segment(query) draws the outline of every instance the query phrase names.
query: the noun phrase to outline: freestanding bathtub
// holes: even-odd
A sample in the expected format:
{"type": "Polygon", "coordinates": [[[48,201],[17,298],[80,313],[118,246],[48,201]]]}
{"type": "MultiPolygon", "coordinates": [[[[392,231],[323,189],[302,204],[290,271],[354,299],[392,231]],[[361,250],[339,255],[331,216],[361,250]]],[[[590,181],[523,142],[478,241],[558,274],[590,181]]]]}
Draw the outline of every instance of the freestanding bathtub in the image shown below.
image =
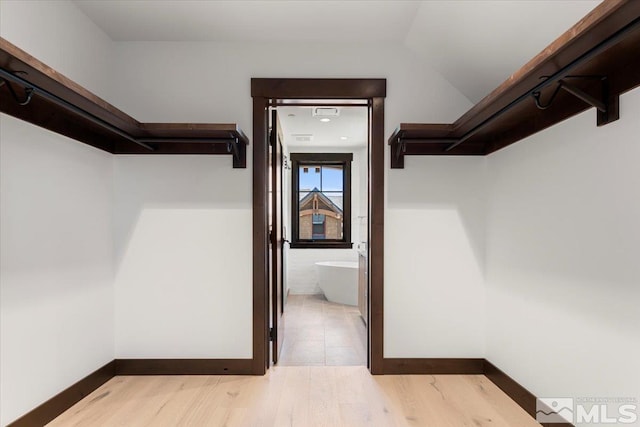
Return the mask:
{"type": "Polygon", "coordinates": [[[315,263],[318,271],[319,279],[319,286],[323,292],[328,301],[354,306],[358,304],[358,263],[347,261],[331,261],[327,262],[319,262],[315,263]]]}

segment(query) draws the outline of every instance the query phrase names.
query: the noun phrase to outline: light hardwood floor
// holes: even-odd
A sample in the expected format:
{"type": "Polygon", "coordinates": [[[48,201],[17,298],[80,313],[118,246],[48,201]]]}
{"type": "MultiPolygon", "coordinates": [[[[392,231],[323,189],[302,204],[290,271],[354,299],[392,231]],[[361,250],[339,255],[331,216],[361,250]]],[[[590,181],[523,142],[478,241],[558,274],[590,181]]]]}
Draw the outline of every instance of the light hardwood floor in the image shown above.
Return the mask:
{"type": "Polygon", "coordinates": [[[328,427],[389,426],[479,427],[488,426],[520,427],[539,426],[534,420],[483,375],[420,375],[372,376],[364,366],[326,367],[275,366],[264,376],[125,376],[115,377],[49,424],[55,426],[272,426],[328,427]]]}

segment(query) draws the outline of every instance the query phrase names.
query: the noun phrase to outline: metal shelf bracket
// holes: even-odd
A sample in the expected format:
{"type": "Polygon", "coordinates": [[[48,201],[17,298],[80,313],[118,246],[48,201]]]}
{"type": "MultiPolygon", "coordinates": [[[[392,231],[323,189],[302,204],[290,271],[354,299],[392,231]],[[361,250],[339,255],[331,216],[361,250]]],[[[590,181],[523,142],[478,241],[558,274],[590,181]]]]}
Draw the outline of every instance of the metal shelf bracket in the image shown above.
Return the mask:
{"type": "MultiPolygon", "coordinates": [[[[557,82],[557,86],[547,102],[543,104],[541,101],[541,90],[534,91],[530,94],[534,99],[537,108],[544,110],[551,107],[561,88],[567,92],[597,109],[597,126],[602,126],[619,119],[619,96],[610,96],[609,86],[609,82],[606,76],[570,76],[565,77],[557,82]],[[591,80],[596,79],[601,81],[601,99],[593,96],[573,84],[566,81],[568,79],[587,79],[591,80]]],[[[543,76],[542,79],[547,80],[549,76],[543,76]]]]}

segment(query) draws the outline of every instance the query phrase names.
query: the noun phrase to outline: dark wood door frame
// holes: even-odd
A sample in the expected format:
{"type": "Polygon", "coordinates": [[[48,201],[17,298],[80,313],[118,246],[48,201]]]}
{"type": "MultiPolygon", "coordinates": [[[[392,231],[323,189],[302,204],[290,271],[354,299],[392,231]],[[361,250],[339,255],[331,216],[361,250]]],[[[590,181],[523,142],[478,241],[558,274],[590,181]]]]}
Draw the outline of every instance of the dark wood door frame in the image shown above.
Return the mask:
{"type": "Polygon", "coordinates": [[[284,320],[282,316],[284,305],[283,273],[282,266],[284,244],[283,235],[283,181],[282,177],[283,153],[278,121],[277,110],[271,110],[271,121],[270,150],[271,154],[271,208],[272,212],[271,225],[271,260],[269,265],[276,265],[270,272],[271,282],[269,286],[271,293],[271,313],[273,333],[272,340],[271,360],[276,364],[279,359],[283,345],[284,320]]]}
{"type": "Polygon", "coordinates": [[[383,303],[384,207],[384,156],[385,148],[384,125],[384,99],[386,95],[386,79],[274,79],[252,78],[251,83],[251,95],[253,99],[253,303],[253,351],[252,372],[257,375],[264,375],[269,365],[269,342],[268,331],[269,325],[268,254],[268,183],[269,163],[267,138],[268,134],[268,108],[270,100],[289,99],[362,99],[368,101],[371,115],[369,157],[369,270],[370,285],[369,334],[369,368],[372,374],[383,374],[383,303]]]}

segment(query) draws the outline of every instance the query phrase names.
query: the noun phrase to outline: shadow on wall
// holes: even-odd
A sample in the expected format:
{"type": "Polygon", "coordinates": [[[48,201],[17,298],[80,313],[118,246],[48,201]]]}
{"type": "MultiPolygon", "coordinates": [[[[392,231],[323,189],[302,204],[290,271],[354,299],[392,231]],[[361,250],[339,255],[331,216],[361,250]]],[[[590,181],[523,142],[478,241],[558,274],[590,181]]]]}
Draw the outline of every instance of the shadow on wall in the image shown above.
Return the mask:
{"type": "MultiPolygon", "coordinates": [[[[639,354],[640,302],[640,265],[638,261],[640,200],[637,196],[640,183],[637,162],[640,152],[637,137],[640,127],[635,113],[640,111],[640,93],[637,89],[621,97],[621,119],[604,127],[594,127],[594,112],[590,110],[491,155],[488,159],[488,182],[492,190],[487,212],[487,284],[490,297],[490,310],[501,313],[493,320],[492,329],[498,331],[511,327],[527,331],[528,342],[543,340],[545,331],[553,330],[573,338],[565,342],[558,338],[553,348],[577,354],[586,351],[585,343],[602,340],[602,345],[616,342],[614,354],[639,354]],[[548,330],[530,327],[530,317],[550,322],[548,330]],[[517,320],[503,326],[501,320],[508,309],[517,320]],[[635,350],[622,349],[635,344],[635,350]],[[624,337],[615,342],[614,335],[624,337]],[[522,316],[524,306],[528,317],[522,316]]],[[[505,350],[502,341],[493,348],[505,350]]]]}
{"type": "Polygon", "coordinates": [[[251,211],[246,209],[146,209],[141,212],[124,252],[115,279],[116,317],[116,351],[118,357],[209,357],[226,358],[251,357],[252,282],[251,268],[247,268],[251,250],[251,211]]]}
{"type": "Polygon", "coordinates": [[[228,156],[118,156],[115,160],[115,210],[114,215],[115,247],[116,357],[169,357],[248,358],[252,357],[251,336],[251,258],[252,238],[251,169],[233,169],[228,156]]]}
{"type": "Polygon", "coordinates": [[[498,366],[537,395],[640,397],[640,341],[638,333],[640,326],[640,266],[638,262],[640,202],[640,176],[637,162],[640,152],[637,136],[639,132],[640,94],[637,89],[622,96],[620,100],[621,119],[604,127],[596,128],[592,109],[488,156],[489,185],[492,189],[487,212],[487,356],[498,366]]]}
{"type": "Polygon", "coordinates": [[[32,308],[41,302],[66,298],[75,298],[78,294],[88,292],[106,292],[111,282],[111,205],[112,155],[49,132],[44,135],[40,128],[2,113],[0,117],[0,203],[2,210],[0,217],[2,280],[1,288],[3,308],[32,308]]]}
{"type": "MultiPolygon", "coordinates": [[[[211,211],[241,209],[251,211],[252,201],[250,164],[248,169],[232,169],[230,159],[226,156],[187,156],[116,156],[115,161],[115,210],[114,214],[115,242],[115,268],[119,270],[135,226],[139,221],[140,213],[146,209],[172,209],[185,212],[202,209],[211,211]]],[[[219,223],[220,230],[226,230],[224,223],[219,223]]],[[[251,220],[244,225],[250,230],[251,220]]],[[[183,226],[189,220],[186,216],[183,226]]],[[[179,222],[176,227],[182,227],[179,222]]]]}
{"type": "MultiPolygon", "coordinates": [[[[424,157],[406,158],[405,169],[389,171],[388,208],[393,209],[435,211],[452,210],[457,212],[466,233],[469,245],[474,254],[477,268],[484,274],[485,252],[485,181],[485,159],[481,157],[424,157]]],[[[416,231],[424,229],[427,223],[415,222],[416,231]]],[[[430,245],[435,242],[424,241],[424,245],[430,245]]],[[[386,232],[394,232],[391,228],[386,232]]]]}
{"type": "Polygon", "coordinates": [[[484,158],[472,158],[420,157],[407,159],[405,169],[389,171],[388,209],[385,221],[385,333],[384,351],[385,357],[477,357],[485,352],[485,292],[483,272],[484,248],[484,158]]]}

